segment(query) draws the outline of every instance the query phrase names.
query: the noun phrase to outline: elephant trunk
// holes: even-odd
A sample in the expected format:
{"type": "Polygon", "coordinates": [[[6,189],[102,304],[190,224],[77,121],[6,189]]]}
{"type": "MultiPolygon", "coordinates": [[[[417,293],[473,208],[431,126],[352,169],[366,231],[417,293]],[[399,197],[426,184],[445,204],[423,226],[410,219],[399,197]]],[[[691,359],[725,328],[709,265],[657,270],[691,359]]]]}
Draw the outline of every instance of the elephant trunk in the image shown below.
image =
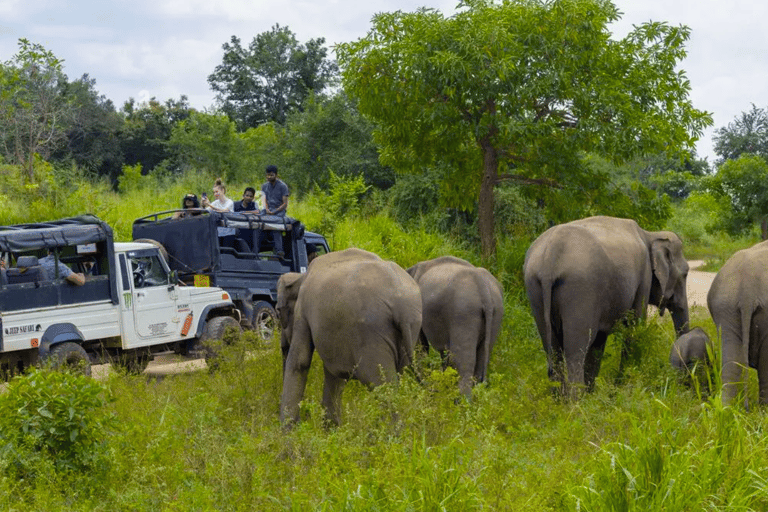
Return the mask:
{"type": "Polygon", "coordinates": [[[675,305],[669,304],[669,309],[673,322],[675,330],[677,336],[687,333],[690,329],[689,324],[689,313],[687,304],[679,305],[675,305]]]}

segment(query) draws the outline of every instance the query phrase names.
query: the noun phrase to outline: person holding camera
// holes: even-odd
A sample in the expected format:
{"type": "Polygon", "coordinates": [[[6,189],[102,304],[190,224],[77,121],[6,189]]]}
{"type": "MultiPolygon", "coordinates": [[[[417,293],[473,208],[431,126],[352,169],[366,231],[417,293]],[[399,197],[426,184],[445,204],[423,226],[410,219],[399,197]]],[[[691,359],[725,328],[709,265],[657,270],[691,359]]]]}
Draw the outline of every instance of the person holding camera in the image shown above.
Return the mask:
{"type": "MultiPolygon", "coordinates": [[[[208,199],[207,195],[203,194],[202,199],[202,206],[211,211],[215,211],[224,213],[229,212],[234,212],[234,203],[230,198],[226,197],[226,189],[221,178],[218,177],[213,187],[213,192],[216,200],[212,202],[208,199]]],[[[220,245],[227,247],[234,247],[236,235],[235,228],[223,227],[217,227],[220,245]]]]}

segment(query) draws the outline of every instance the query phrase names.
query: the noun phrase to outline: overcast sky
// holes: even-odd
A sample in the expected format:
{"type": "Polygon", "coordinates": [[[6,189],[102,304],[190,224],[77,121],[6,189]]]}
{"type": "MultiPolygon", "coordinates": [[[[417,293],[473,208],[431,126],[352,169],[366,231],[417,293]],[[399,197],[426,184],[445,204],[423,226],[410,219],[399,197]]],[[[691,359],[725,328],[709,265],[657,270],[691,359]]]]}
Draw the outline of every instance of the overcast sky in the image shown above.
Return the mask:
{"type": "MultiPolygon", "coordinates": [[[[269,30],[276,24],[288,27],[302,44],[312,38],[324,37],[329,47],[336,43],[356,40],[368,33],[371,18],[375,12],[413,11],[420,6],[432,7],[450,15],[458,2],[453,0],[169,0],[0,0],[0,60],[7,61],[17,52],[19,37],[42,45],[64,61],[64,70],[71,81],[86,73],[96,80],[96,88],[120,108],[126,99],[146,100],[153,96],[162,101],[186,95],[194,108],[202,109],[213,105],[213,95],[208,86],[207,77],[222,60],[222,45],[236,34],[247,45],[255,35],[269,30]]],[[[768,2],[760,0],[614,0],[624,14],[614,31],[621,37],[634,25],[651,20],[688,25],[692,30],[687,59],[682,63],[692,86],[691,98],[695,107],[712,113],[715,123],[696,147],[699,156],[714,161],[711,139],[713,129],[726,125],[753,103],[759,107],[768,107],[768,40],[763,31],[768,15],[768,2]]]]}

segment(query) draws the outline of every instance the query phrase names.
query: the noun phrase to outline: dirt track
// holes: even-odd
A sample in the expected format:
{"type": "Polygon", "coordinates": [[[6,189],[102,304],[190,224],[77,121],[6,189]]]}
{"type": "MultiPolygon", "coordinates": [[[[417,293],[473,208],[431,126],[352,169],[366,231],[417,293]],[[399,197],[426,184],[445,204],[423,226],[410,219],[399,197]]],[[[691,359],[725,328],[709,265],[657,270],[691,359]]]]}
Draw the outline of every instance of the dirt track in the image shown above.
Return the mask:
{"type": "Polygon", "coordinates": [[[705,262],[698,260],[689,261],[690,269],[687,281],[687,294],[690,308],[697,306],[707,307],[706,298],[708,292],[716,273],[699,271],[695,269],[701,266],[705,262]]]}

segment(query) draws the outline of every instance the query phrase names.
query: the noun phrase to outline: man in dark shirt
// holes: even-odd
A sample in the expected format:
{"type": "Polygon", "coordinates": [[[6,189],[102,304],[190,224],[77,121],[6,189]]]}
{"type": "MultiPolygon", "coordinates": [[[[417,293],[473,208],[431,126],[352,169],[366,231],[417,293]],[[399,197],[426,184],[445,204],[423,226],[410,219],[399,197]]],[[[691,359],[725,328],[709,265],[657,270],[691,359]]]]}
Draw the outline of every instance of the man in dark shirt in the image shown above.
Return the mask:
{"type": "Polygon", "coordinates": [[[271,165],[266,168],[266,176],[267,182],[262,187],[262,191],[265,196],[265,213],[269,215],[276,215],[285,216],[287,209],[289,190],[286,184],[281,180],[277,178],[278,170],[276,165],[271,165]]]}
{"type": "MultiPolygon", "coordinates": [[[[256,190],[252,187],[246,187],[243,194],[242,200],[234,202],[234,211],[245,214],[259,214],[261,211],[260,206],[254,201],[256,190]]],[[[254,250],[255,245],[259,240],[259,230],[245,229],[238,229],[237,236],[245,240],[251,250],[254,250]]],[[[258,247],[256,251],[258,253],[258,247]]]]}
{"type": "MultiPolygon", "coordinates": [[[[286,217],[289,192],[287,185],[281,180],[277,178],[278,170],[276,165],[269,165],[266,169],[266,175],[267,183],[264,184],[261,189],[265,197],[265,214],[286,217]]],[[[282,236],[282,231],[272,231],[272,235],[274,243],[274,251],[281,259],[284,255],[282,236]]]]}

